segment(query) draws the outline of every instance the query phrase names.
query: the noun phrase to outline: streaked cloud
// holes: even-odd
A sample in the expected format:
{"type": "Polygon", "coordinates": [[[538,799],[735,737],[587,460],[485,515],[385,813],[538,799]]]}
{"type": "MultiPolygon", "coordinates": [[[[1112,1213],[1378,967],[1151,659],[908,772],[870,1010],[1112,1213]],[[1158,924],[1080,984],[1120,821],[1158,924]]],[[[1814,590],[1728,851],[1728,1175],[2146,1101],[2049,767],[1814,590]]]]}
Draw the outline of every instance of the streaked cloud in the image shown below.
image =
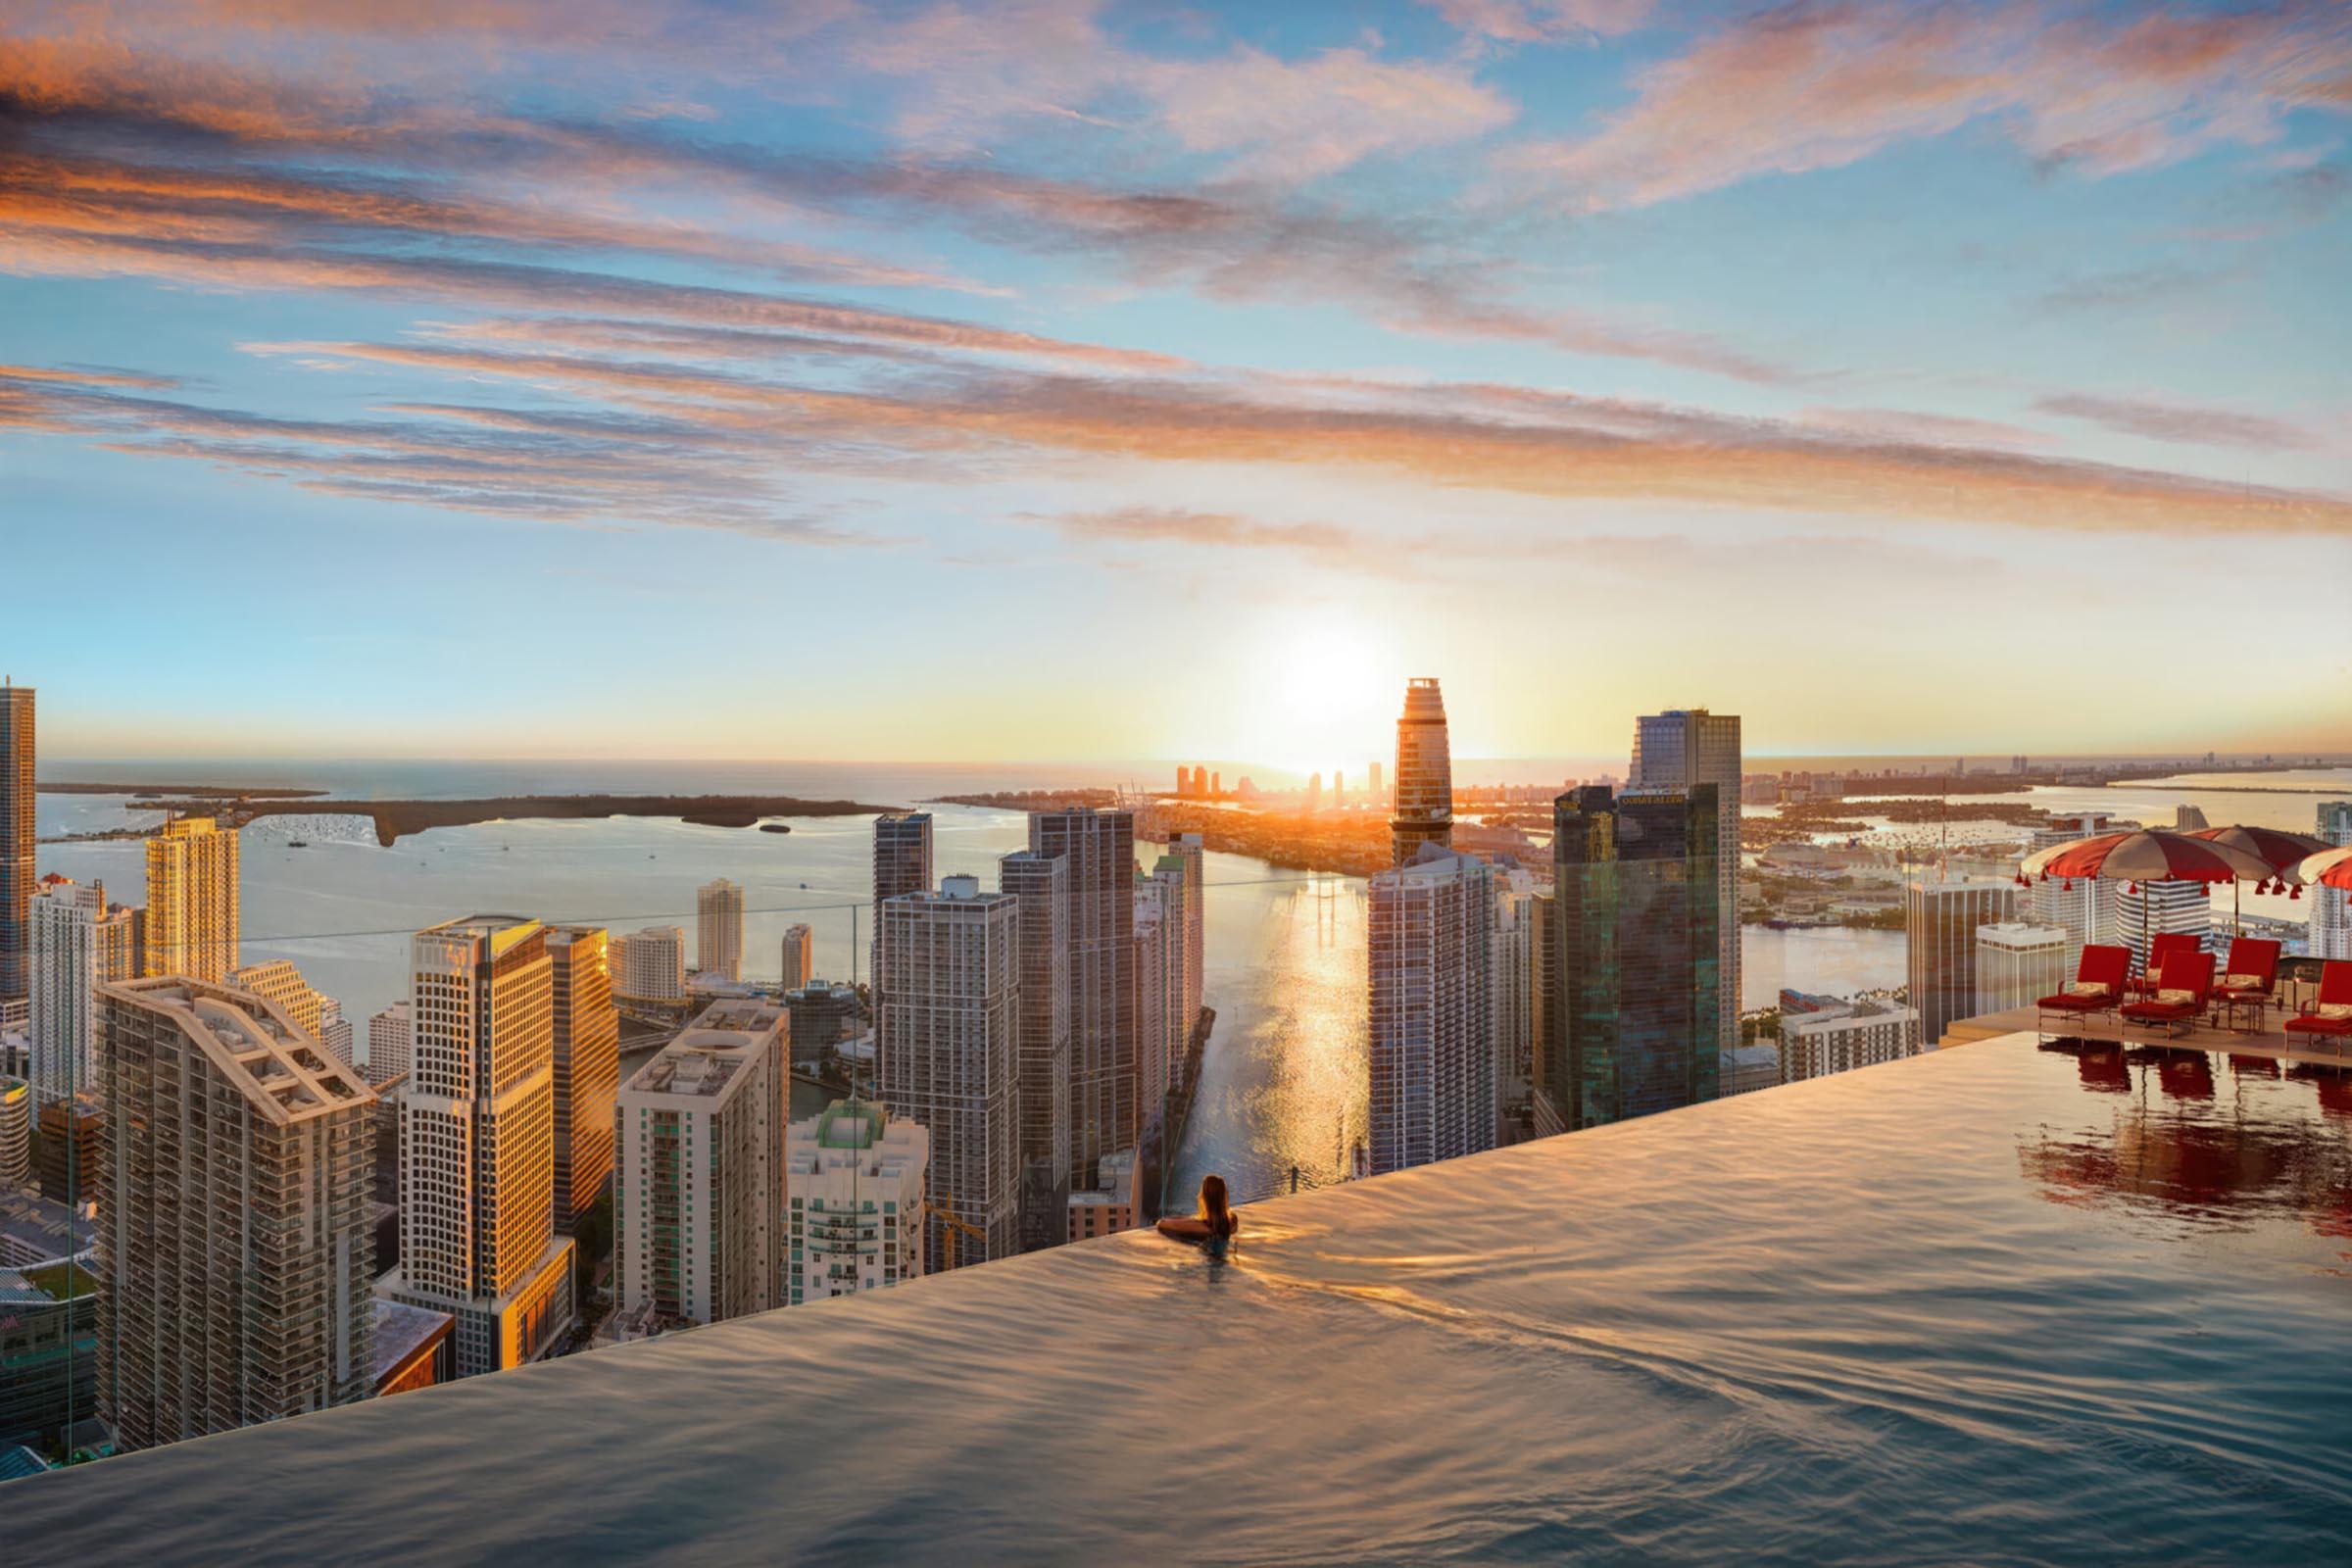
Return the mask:
{"type": "MultiPolygon", "coordinates": [[[[252,351],[332,373],[353,363],[394,367],[476,386],[485,378],[604,410],[484,408],[412,399],[395,417],[344,422],[268,419],[79,382],[8,381],[11,408],[53,428],[99,432],[125,450],[232,463],[245,471],[377,495],[386,484],[441,485],[445,505],[573,518],[599,516],[742,525],[787,471],[936,478],[975,464],[1001,475],[1074,457],[1129,465],[1140,486],[1150,464],[1257,465],[1407,479],[1445,489],[2077,530],[2352,533],[2352,500],[1868,430],[1853,420],[1737,418],[1685,408],[1479,385],[1328,384],[1171,372],[1090,375],[979,358],[943,359],[883,380],[816,381],[792,373],[808,360],[797,335],[747,365],[746,342],[729,339],[719,366],[653,354],[616,322],[609,354],[517,340],[528,323],[508,323],[506,341],[255,343],[252,351]]],[[[1074,513],[1061,525],[1098,537],[1286,549],[1336,558],[1356,548],[1352,537],[1324,523],[1266,523],[1224,513],[1130,506],[1074,513]]]]}
{"type": "Polygon", "coordinates": [[[2049,395],[2035,400],[2036,411],[2064,417],[2084,420],[2122,433],[2158,441],[2273,452],[2315,451],[2327,444],[2317,433],[2288,420],[2243,411],[2160,400],[2112,397],[2081,393],[2049,395]]]}
{"type": "Polygon", "coordinates": [[[1514,42],[1530,42],[1568,37],[1606,37],[1633,31],[1651,19],[1655,0],[1428,0],[1448,23],[1466,31],[1514,42]]]}
{"type": "Polygon", "coordinates": [[[1893,144],[1947,134],[1974,121],[1988,121],[2037,164],[2097,176],[2172,164],[2217,145],[2260,146],[2278,137],[2284,116],[2297,109],[2352,112],[2352,16],[2332,0],[2308,0],[2224,12],[2029,4],[1902,6],[1795,0],[1734,22],[1639,76],[1636,100],[1584,139],[1556,139],[1511,150],[1505,163],[1576,209],[1633,208],[1689,196],[1756,176],[1848,166],[1893,144]]]}

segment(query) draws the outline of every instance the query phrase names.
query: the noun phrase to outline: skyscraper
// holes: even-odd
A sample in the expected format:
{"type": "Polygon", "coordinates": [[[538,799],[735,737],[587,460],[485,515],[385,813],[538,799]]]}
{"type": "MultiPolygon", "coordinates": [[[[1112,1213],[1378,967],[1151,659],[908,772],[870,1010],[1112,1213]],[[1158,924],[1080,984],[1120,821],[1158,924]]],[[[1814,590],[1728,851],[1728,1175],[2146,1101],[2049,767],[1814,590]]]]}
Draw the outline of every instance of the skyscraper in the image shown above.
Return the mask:
{"type": "Polygon", "coordinates": [[[1538,1039],[1535,1029],[1538,997],[1536,894],[1533,875],[1523,869],[1497,867],[1494,877],[1494,914],[1492,923],[1490,1003],[1493,1018],[1491,1035],[1494,1051],[1498,1116],[1507,1107],[1524,1107],[1531,1091],[1533,1064],[1538,1039]]]}
{"type": "Polygon", "coordinates": [[[834,1101],[818,1115],[792,1123],[787,1136],[786,1188],[789,1195],[788,1240],[790,1245],[781,1305],[791,1305],[898,1284],[923,1274],[923,1223],[930,1144],[929,1132],[905,1116],[891,1116],[879,1102],[854,1099],[834,1101]]]}
{"type": "Polygon", "coordinates": [[[2034,878],[2022,901],[2021,915],[2035,925],[2058,927],[2067,934],[2066,973],[2071,979],[2084,945],[2112,943],[2114,936],[2115,900],[2121,885],[2099,878],[2034,878]]]}
{"type": "Polygon", "coordinates": [[[376,1287],[388,1298],[454,1314],[457,1376],[466,1377],[534,1361],[561,1339],[573,1320],[572,1243],[553,1228],[552,961],[539,921],[483,913],[419,931],[411,942],[413,1073],[401,1102],[402,1264],[376,1287]]]}
{"type": "Polygon", "coordinates": [[[2207,884],[2182,879],[2126,883],[2115,899],[2115,942],[2131,950],[2134,971],[2144,971],[2156,936],[2164,934],[2189,934],[2203,942],[2213,928],[2211,891],[2207,884]]]}
{"type": "Polygon", "coordinates": [[[0,678],[0,1028],[13,1027],[24,1020],[28,1011],[29,904],[33,895],[37,834],[35,810],[35,691],[0,678]]]}
{"type": "Polygon", "coordinates": [[[1397,722],[1395,794],[1392,822],[1393,865],[1408,864],[1422,844],[1434,844],[1442,849],[1450,848],[1452,800],[1448,734],[1440,684],[1436,678],[1409,679],[1402,712],[1397,722]]]}
{"type": "Polygon", "coordinates": [[[659,926],[610,939],[607,953],[615,995],[643,1001],[677,1001],[685,996],[684,933],[676,926],[659,926]]]}
{"type": "MultiPolygon", "coordinates": [[[[1140,1132],[1133,963],[1134,823],[1130,810],[1071,808],[1029,816],[1029,851],[1067,861],[1070,1064],[1070,1190],[1078,1191],[1096,1186],[1096,1164],[1104,1154],[1135,1146],[1140,1132]]],[[[935,1186],[939,1155],[934,1148],[935,1186]]]]}
{"type": "Polygon", "coordinates": [[[1741,721],[1738,715],[1715,714],[1703,708],[1639,716],[1629,771],[1628,793],[1655,789],[1687,791],[1704,783],[1715,787],[1719,815],[1715,860],[1719,892],[1718,938],[1718,994],[1720,1045],[1731,1048],[1740,1044],[1742,998],[1740,906],[1741,790],[1741,721]]]}
{"type": "Polygon", "coordinates": [[[577,1216],[595,1204],[614,1167],[613,1099],[618,1080],[618,1018],[613,1003],[608,933],[603,927],[550,924],[546,929],[551,971],[554,1226],[569,1235],[577,1216]]]}
{"type": "Polygon", "coordinates": [[[1171,973],[1173,922],[1168,913],[1168,885],[1138,875],[1132,895],[1139,1122],[1147,1137],[1161,1115],[1169,1083],[1171,994],[1181,977],[1171,973]]]}
{"type": "Polygon", "coordinates": [[[878,1016],[885,938],[880,910],[885,900],[908,893],[928,892],[933,886],[933,819],[929,812],[884,812],[875,819],[873,857],[873,930],[870,972],[878,1016]]]}
{"type": "Polygon", "coordinates": [[[30,1085],[23,1079],[0,1075],[0,1190],[31,1184],[33,1170],[30,1150],[30,1132],[33,1115],[30,1085]]]}
{"type": "Polygon", "coordinates": [[[358,1064],[352,1025],[334,999],[326,998],[323,1002],[319,1039],[333,1056],[347,1067],[356,1068],[358,1064]]]}
{"type": "Polygon", "coordinates": [[[1199,1014],[1202,991],[1200,968],[1204,944],[1200,926],[1203,915],[1202,859],[1197,835],[1182,835],[1157,858],[1149,880],[1161,890],[1159,902],[1169,947],[1165,1000],[1167,1044],[1166,1073],[1171,1089],[1183,1064],[1186,1050],[1199,1014]]]}
{"type": "Polygon", "coordinates": [[[1721,818],[1714,785],[1702,784],[1686,791],[1652,791],[1616,797],[1607,786],[1580,786],[1554,802],[1553,1000],[1536,1116],[1538,1133],[1581,1129],[1715,1099],[1720,1072],[1717,838],[1721,818]]]}
{"type": "Polygon", "coordinates": [[[1058,1244],[1063,1238],[1070,1184],[1070,1010],[1067,861],[1022,850],[1000,859],[1000,889],[1018,902],[1020,1012],[1018,1054],[1022,1250],[1034,1250],[1058,1244]]]}
{"type": "Polygon", "coordinates": [[[1529,1087],[1531,1111],[1544,1102],[1546,1076],[1555,1011],[1562,998],[1557,971],[1556,900],[1551,892],[1538,892],[1530,896],[1524,909],[1530,950],[1530,982],[1533,990],[1530,1020],[1531,1051],[1529,1087]]]}
{"type": "Polygon", "coordinates": [[[880,905],[882,1027],[877,1040],[879,1098],[931,1134],[930,1217],[926,1224],[925,1272],[1012,1255],[1020,1250],[1017,1047],[1019,1036],[1019,902],[1013,895],[983,893],[971,876],[950,876],[936,893],[899,894],[880,905]],[[939,1214],[943,1211],[960,1221],[954,1238],[939,1214]]]}
{"type": "Polygon", "coordinates": [[[1373,1172],[1387,1172],[1492,1149],[1497,1138],[1495,1056],[1491,997],[1494,901],[1491,867],[1476,856],[1454,853],[1433,842],[1421,845],[1405,864],[1379,872],[1370,880],[1368,908],[1370,1155],[1373,1172]]]}
{"type": "MultiPolygon", "coordinates": [[[[2312,956],[2337,959],[2352,958],[2352,893],[2323,885],[2312,890],[2315,901],[2309,920],[2312,956]]],[[[2334,845],[2352,845],[2352,802],[2322,803],[2317,811],[2316,835],[2334,845]]]]}
{"type": "Polygon", "coordinates": [[[44,885],[29,906],[30,1056],[28,1074],[37,1105],[95,1089],[100,1074],[96,1051],[99,1012],[95,993],[99,985],[135,976],[134,911],[107,902],[103,884],[82,886],[61,878],[44,885]]]}
{"type": "Polygon", "coordinates": [[[706,1008],[617,1092],[620,1161],[615,1183],[614,1292],[617,1309],[639,1329],[715,1322],[779,1305],[789,1067],[784,1010],[770,1000],[727,999],[706,1008]]]}
{"type": "Polygon", "coordinates": [[[368,1213],[373,1095],[273,1004],[250,993],[195,980],[168,977],[121,980],[100,988],[107,1116],[89,1191],[99,1203],[99,1400],[121,1448],[137,1449],[359,1400],[372,1393],[372,1236],[368,1213]]]}
{"type": "Polygon", "coordinates": [[[329,1000],[310,985],[292,961],[274,958],[262,963],[242,965],[232,970],[224,983],[276,1004],[306,1033],[319,1038],[329,1000]]]}
{"type": "Polygon", "coordinates": [[[1200,833],[1182,833],[1171,838],[1155,874],[1168,875],[1172,859],[1181,878],[1184,932],[1184,987],[1181,1001],[1182,1035],[1177,1048],[1182,1050],[1188,1045],[1205,999],[1205,850],[1200,833]]]}
{"type": "Polygon", "coordinates": [[[858,993],[848,985],[830,985],[820,980],[784,994],[789,1022],[789,1048],[794,1064],[820,1069],[828,1052],[858,1032],[859,1013],[858,993]]]}
{"type": "Polygon", "coordinates": [[[411,1040],[411,1004],[403,1000],[370,1016],[368,1022],[366,1075],[371,1084],[382,1084],[406,1075],[412,1070],[413,1054],[411,1040]]]}
{"type": "Polygon", "coordinates": [[[787,992],[807,986],[813,977],[813,929],[806,923],[795,923],[786,927],[781,941],[781,976],[780,989],[787,992]]]}
{"type": "Polygon", "coordinates": [[[1383,788],[1382,765],[1377,760],[1368,763],[1367,776],[1367,801],[1376,810],[1387,804],[1383,788]]]}
{"type": "Polygon", "coordinates": [[[211,817],[178,817],[146,841],[147,897],[145,972],[154,976],[183,975],[219,983],[239,965],[240,907],[239,836],[235,830],[221,830],[211,817]]]}
{"type": "Polygon", "coordinates": [[[715,974],[733,982],[741,979],[744,939],[744,896],[742,887],[721,877],[697,889],[696,971],[705,974],[715,974]]]}
{"type": "Polygon", "coordinates": [[[1975,1015],[1980,928],[2013,919],[2017,901],[2013,884],[1914,881],[1907,888],[1905,901],[1908,949],[1908,1002],[1919,1014],[1922,1049],[1936,1050],[1951,1022],[1975,1015]]]}

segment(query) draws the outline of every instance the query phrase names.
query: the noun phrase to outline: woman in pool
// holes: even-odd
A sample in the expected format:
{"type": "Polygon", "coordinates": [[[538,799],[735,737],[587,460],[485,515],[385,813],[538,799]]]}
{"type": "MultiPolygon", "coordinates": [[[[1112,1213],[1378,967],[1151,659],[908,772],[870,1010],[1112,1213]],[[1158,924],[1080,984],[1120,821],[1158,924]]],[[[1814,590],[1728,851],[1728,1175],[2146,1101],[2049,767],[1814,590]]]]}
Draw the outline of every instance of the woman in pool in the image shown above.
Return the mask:
{"type": "Polygon", "coordinates": [[[1157,1230],[1164,1236],[1200,1245],[1208,1255],[1220,1258],[1226,1255],[1231,1239],[1238,1230],[1239,1220],[1229,1204],[1226,1184],[1220,1176],[1211,1174],[1203,1178],[1200,1191],[1198,1215],[1193,1217],[1164,1217],[1157,1221],[1157,1230]]]}

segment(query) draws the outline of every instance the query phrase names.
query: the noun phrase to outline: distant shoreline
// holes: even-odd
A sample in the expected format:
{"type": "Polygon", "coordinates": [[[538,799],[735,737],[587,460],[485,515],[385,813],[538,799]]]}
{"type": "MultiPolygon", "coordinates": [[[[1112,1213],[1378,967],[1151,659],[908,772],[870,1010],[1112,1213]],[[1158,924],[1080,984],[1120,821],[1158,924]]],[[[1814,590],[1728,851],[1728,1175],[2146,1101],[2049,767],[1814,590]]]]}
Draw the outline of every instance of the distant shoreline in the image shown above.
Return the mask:
{"type": "Polygon", "coordinates": [[[2128,782],[2120,781],[2109,783],[2106,788],[2144,788],[2150,783],[2164,783],[2167,789],[2180,793],[2245,793],[2289,795],[2328,796],[2344,794],[2346,787],[2340,784],[2307,787],[2246,785],[2183,784],[2140,780],[2128,782]]]}
{"type": "MultiPolygon", "coordinates": [[[[352,815],[372,818],[379,843],[387,848],[401,837],[436,828],[514,819],[593,819],[616,816],[679,818],[694,825],[747,829],[766,817],[791,816],[812,817],[878,814],[889,808],[843,800],[815,801],[784,796],[629,796],[615,795],[523,796],[454,800],[343,800],[320,798],[317,792],[282,791],[265,799],[262,792],[229,796],[236,803],[233,811],[221,812],[235,826],[270,815],[352,815]]],[[[142,801],[141,808],[198,815],[217,812],[221,795],[142,801]]]]}
{"type": "Polygon", "coordinates": [[[47,781],[35,781],[36,793],[99,795],[124,795],[136,797],[172,797],[213,801],[303,799],[325,796],[328,791],[313,789],[168,784],[147,784],[47,781]]]}

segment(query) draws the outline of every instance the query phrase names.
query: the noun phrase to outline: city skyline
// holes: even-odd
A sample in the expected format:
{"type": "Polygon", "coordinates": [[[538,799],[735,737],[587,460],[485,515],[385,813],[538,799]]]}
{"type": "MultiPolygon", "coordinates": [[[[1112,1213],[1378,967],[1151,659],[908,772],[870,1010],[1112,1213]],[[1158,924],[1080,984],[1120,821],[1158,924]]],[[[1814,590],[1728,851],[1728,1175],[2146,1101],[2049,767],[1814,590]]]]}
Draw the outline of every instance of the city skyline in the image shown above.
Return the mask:
{"type": "Polygon", "coordinates": [[[2099,705],[2021,704],[2058,649],[2129,650],[2193,586],[2329,580],[2352,566],[2352,412],[2342,391],[2347,26],[2329,5],[1732,7],[1498,1],[1187,11],[1066,0],[795,7],[510,5],[457,14],[129,0],[98,10],[36,2],[0,23],[0,85],[15,141],[0,273],[15,332],[0,386],[14,491],[0,526],[23,604],[140,605],[142,614],[45,649],[51,756],[320,755],[743,756],[742,713],[766,695],[758,617],[698,614],[718,583],[787,583],[808,645],[858,641],[790,734],[795,753],[851,760],[1239,756],[1352,772],[1405,677],[1443,671],[1463,757],[1613,751],[1622,718],[1705,696],[1773,746],[1812,752],[2352,748],[2346,638],[2324,614],[2236,616],[2230,646],[2265,678],[2251,701],[2228,660],[2180,661],[2168,683],[2119,682],[2099,705]],[[469,644],[487,623],[531,646],[595,651],[605,675],[581,684],[558,658],[517,664],[500,712],[450,712],[437,646],[469,644]],[[188,646],[267,676],[164,698],[151,672],[188,646]],[[1068,659],[1072,646],[1187,648],[1140,703],[1123,661],[1068,659]],[[969,659],[954,605],[987,607],[989,657],[969,659]],[[271,614],[225,617],[262,582],[271,614]]]}

